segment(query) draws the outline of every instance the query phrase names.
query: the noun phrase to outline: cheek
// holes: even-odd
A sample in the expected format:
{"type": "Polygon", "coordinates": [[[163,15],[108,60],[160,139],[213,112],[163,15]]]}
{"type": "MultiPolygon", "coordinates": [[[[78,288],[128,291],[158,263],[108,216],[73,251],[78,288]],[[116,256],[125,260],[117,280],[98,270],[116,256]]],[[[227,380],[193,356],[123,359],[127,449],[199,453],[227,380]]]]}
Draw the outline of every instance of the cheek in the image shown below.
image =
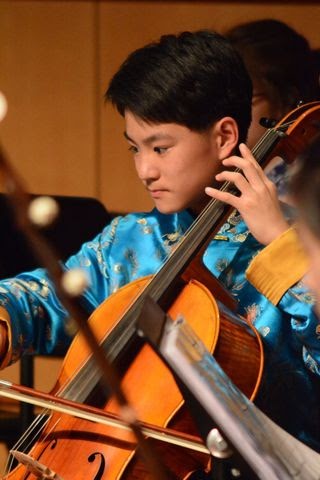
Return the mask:
{"type": "Polygon", "coordinates": [[[269,102],[264,99],[259,99],[257,103],[252,106],[252,121],[249,128],[248,135],[247,143],[249,148],[253,148],[261,137],[266,131],[266,128],[260,125],[260,119],[264,117],[269,119],[273,117],[269,102]]]}
{"type": "Polygon", "coordinates": [[[251,149],[257,144],[259,140],[265,132],[266,130],[265,128],[254,122],[254,118],[248,132],[247,140],[246,142],[247,146],[251,149]]]}
{"type": "Polygon", "coordinates": [[[175,158],[171,158],[170,165],[167,164],[166,173],[171,175],[171,177],[175,183],[183,186],[183,188],[193,192],[196,189],[202,193],[204,187],[210,185],[213,181],[215,173],[217,173],[219,163],[217,159],[217,153],[216,149],[208,139],[203,140],[198,138],[195,141],[191,142],[182,149],[176,154],[175,158]]]}

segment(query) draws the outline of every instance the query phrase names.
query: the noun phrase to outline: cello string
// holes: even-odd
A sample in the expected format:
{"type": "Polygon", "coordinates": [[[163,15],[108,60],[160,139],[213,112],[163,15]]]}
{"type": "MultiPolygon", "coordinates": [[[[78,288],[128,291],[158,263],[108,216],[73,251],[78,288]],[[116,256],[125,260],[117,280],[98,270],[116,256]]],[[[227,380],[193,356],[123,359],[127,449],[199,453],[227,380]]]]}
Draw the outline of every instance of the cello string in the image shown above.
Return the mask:
{"type": "MultiPolygon", "coordinates": [[[[40,414],[42,415],[37,416],[32,423],[12,447],[14,450],[20,449],[23,444],[24,446],[23,450],[26,451],[26,449],[32,445],[34,439],[39,435],[40,435],[41,431],[40,426],[37,432],[36,429],[38,428],[38,424],[43,420],[38,417],[44,416],[44,414],[40,414]]],[[[5,467],[7,471],[8,474],[12,467],[14,459],[12,455],[9,453],[5,467]]],[[[43,428],[45,424],[43,424],[43,428]]]]}

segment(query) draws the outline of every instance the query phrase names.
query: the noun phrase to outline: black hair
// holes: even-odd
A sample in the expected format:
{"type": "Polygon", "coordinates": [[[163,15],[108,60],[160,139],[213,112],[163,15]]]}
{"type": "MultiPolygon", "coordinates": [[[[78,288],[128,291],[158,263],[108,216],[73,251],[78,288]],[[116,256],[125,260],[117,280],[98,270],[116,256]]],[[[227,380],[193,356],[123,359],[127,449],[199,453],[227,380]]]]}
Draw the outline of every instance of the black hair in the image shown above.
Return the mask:
{"type": "Polygon", "coordinates": [[[320,239],[320,133],[319,133],[301,155],[298,156],[294,172],[291,179],[290,186],[291,193],[300,213],[303,221],[308,227],[312,233],[320,239]]]}
{"type": "Polygon", "coordinates": [[[216,121],[226,116],[234,117],[239,129],[239,141],[245,141],[251,118],[251,107],[252,87],[251,80],[240,57],[227,40],[215,32],[202,30],[195,32],[183,32],[177,35],[163,35],[158,42],[151,43],[131,53],[113,77],[105,94],[105,99],[111,101],[122,115],[128,110],[143,120],[152,123],[177,123],[195,131],[205,131],[216,121]]]}
{"type": "Polygon", "coordinates": [[[320,99],[319,74],[315,57],[306,38],[282,21],[271,19],[264,19],[236,25],[225,34],[242,57],[253,81],[261,85],[267,97],[279,106],[285,113],[297,106],[300,101],[307,102],[320,99]]]}

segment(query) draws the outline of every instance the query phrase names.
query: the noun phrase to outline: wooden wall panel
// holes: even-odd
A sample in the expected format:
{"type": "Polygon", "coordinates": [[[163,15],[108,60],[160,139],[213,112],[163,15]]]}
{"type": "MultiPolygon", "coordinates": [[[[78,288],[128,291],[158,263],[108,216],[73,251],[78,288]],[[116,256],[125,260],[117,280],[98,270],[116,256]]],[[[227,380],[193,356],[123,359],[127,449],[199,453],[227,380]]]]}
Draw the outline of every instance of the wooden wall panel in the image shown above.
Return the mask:
{"type": "Polygon", "coordinates": [[[152,204],[135,177],[133,162],[122,139],[123,123],[117,114],[108,106],[103,106],[103,94],[110,77],[128,53],[165,33],[180,31],[185,29],[214,28],[221,31],[238,22],[257,18],[272,17],[284,20],[307,36],[313,46],[320,45],[319,30],[320,8],[317,4],[240,2],[156,1],[95,1],[5,0],[0,2],[0,89],[7,95],[9,102],[9,113],[6,120],[0,125],[1,138],[11,157],[31,191],[77,195],[92,195],[100,198],[110,210],[125,211],[151,208],[152,204]]]}
{"type": "Polygon", "coordinates": [[[28,188],[35,193],[55,193],[75,195],[97,195],[96,154],[97,150],[96,127],[97,99],[95,52],[95,6],[92,2],[11,1],[0,2],[0,90],[4,92],[9,102],[9,109],[7,117],[0,127],[2,141],[22,176],[27,180],[28,188]]]}

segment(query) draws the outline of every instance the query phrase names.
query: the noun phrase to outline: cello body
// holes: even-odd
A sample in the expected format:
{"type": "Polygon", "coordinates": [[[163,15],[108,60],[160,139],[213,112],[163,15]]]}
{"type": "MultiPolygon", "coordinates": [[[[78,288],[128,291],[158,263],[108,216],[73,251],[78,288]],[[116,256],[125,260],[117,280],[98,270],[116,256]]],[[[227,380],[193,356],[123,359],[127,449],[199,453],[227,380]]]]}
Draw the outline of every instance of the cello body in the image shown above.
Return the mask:
{"type": "MultiPolygon", "coordinates": [[[[132,434],[113,427],[97,425],[65,415],[53,414],[29,455],[43,465],[47,466],[65,480],[74,479],[84,480],[147,479],[152,478],[136,454],[136,443],[132,434]]],[[[258,334],[251,328],[246,329],[243,324],[239,324],[220,313],[215,299],[206,287],[197,281],[191,281],[185,287],[169,309],[169,313],[172,318],[182,315],[186,318],[238,387],[248,396],[253,398],[258,388],[262,372],[263,356],[261,344],[258,334]]],[[[197,434],[195,426],[184,405],[184,401],[172,375],[165,365],[149,345],[145,344],[122,378],[122,386],[139,419],[154,425],[173,428],[181,432],[197,434]]],[[[113,329],[127,307],[150,279],[144,278],[129,284],[107,299],[95,312],[89,320],[99,342],[113,329]]],[[[185,448],[165,445],[152,439],[154,448],[159,452],[163,461],[179,479],[187,478],[188,474],[194,470],[205,469],[210,461],[209,455],[189,451],[185,448]]],[[[64,388],[74,377],[91,354],[83,337],[80,332],[75,338],[63,363],[61,373],[54,390],[56,395],[63,395],[64,388]]],[[[3,478],[8,480],[25,479],[32,480],[36,478],[30,473],[25,477],[25,466],[20,465],[3,478]]],[[[119,413],[119,406],[112,396],[100,407],[112,413],[119,413]]]]}

